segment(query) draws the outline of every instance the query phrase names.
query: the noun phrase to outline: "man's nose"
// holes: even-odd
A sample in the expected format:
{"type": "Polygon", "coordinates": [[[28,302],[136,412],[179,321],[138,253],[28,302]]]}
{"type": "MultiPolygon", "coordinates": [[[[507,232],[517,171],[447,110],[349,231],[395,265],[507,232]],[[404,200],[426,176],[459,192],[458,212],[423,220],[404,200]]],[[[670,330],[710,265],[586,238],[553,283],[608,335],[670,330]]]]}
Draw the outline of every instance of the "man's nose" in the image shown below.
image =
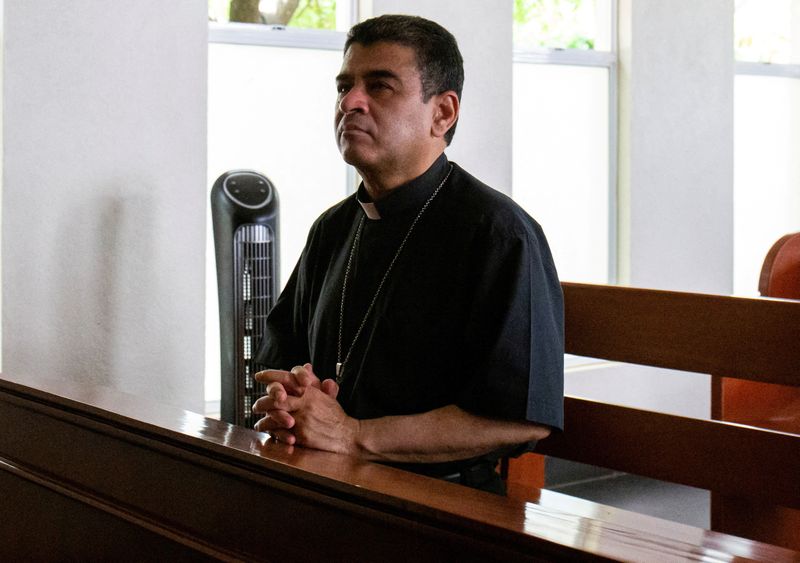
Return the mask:
{"type": "Polygon", "coordinates": [[[342,94],[339,100],[339,109],[341,113],[346,114],[358,111],[363,113],[367,111],[368,106],[366,92],[360,87],[354,86],[345,93],[342,94]]]}

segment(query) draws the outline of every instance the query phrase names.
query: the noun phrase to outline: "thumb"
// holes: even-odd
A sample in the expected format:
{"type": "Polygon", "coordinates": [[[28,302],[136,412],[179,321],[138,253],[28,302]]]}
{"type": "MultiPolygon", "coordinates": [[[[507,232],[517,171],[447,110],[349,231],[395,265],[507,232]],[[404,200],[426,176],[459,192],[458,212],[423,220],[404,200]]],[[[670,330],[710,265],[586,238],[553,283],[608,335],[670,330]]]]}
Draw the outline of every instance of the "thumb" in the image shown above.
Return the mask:
{"type": "Polygon", "coordinates": [[[332,379],[324,379],[321,384],[322,391],[327,395],[335,399],[338,395],[339,389],[339,385],[332,379]]]}

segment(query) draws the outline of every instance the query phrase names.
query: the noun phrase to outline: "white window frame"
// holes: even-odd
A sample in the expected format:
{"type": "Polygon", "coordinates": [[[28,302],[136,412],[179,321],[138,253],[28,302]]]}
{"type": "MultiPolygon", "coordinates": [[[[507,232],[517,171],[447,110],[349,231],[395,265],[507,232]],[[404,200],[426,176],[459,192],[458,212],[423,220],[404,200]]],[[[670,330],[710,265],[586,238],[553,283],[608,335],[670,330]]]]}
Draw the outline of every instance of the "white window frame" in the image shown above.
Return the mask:
{"type": "MultiPolygon", "coordinates": [[[[757,62],[743,61],[735,61],[735,76],[754,76],[778,78],[786,78],[800,80],[800,64],[778,63],[757,62]]],[[[736,269],[731,273],[736,280],[736,269]]],[[[734,130],[737,124],[734,120],[734,130]]]]}
{"type": "Polygon", "coordinates": [[[208,39],[209,43],[222,43],[244,45],[316,49],[327,50],[342,50],[347,33],[339,31],[295,28],[276,25],[267,25],[243,23],[223,23],[209,22],[208,39]]]}
{"type": "Polygon", "coordinates": [[[754,62],[736,61],[735,66],[735,71],[736,75],[751,75],[777,77],[800,79],[800,64],[787,64],[754,62]]]}
{"type": "MultiPolygon", "coordinates": [[[[342,31],[295,28],[278,25],[268,25],[241,23],[225,23],[209,22],[208,35],[208,43],[212,43],[257,46],[325,50],[342,52],[346,39],[347,33],[342,31]]],[[[358,184],[357,174],[352,166],[346,166],[346,191],[348,195],[354,193],[358,184]]],[[[358,0],[352,0],[349,4],[349,13],[353,24],[357,22],[358,8],[358,0]]]]}
{"type": "Polygon", "coordinates": [[[609,169],[608,186],[608,284],[617,284],[619,277],[618,242],[619,233],[618,218],[618,150],[619,135],[618,112],[619,96],[618,85],[618,0],[611,0],[611,51],[552,48],[526,49],[513,49],[513,63],[534,64],[604,68],[608,70],[609,95],[608,100],[608,129],[609,133],[608,146],[609,169]]]}

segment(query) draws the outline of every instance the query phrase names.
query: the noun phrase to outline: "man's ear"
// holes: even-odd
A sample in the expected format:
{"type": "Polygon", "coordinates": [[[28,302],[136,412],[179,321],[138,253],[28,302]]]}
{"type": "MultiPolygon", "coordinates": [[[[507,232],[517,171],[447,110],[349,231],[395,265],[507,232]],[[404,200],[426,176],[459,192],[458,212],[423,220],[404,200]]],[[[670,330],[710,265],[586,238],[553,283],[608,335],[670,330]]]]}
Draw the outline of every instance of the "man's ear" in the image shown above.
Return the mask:
{"type": "Polygon", "coordinates": [[[432,136],[439,138],[444,137],[448,130],[454,125],[457,120],[459,115],[460,103],[458,97],[454,91],[447,91],[435,96],[434,113],[431,129],[432,136]]]}

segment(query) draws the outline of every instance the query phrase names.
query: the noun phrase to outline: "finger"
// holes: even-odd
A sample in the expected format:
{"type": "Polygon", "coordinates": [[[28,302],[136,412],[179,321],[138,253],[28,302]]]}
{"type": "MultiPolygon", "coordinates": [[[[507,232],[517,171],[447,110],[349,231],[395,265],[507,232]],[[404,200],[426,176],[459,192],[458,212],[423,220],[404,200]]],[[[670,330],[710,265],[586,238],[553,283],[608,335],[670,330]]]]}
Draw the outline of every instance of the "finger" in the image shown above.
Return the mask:
{"type": "Polygon", "coordinates": [[[289,372],[284,370],[268,369],[257,372],[254,377],[257,381],[268,384],[274,381],[282,383],[291,383],[291,377],[289,372]]]}
{"type": "Polygon", "coordinates": [[[286,430],[276,430],[269,433],[272,439],[278,442],[284,443],[290,445],[294,445],[296,442],[296,438],[290,431],[286,430]]]}
{"type": "Polygon", "coordinates": [[[282,431],[292,431],[292,429],[283,426],[278,424],[272,419],[268,417],[265,417],[259,421],[254,427],[257,431],[270,433],[282,431]]]}
{"type": "Polygon", "coordinates": [[[260,414],[267,412],[266,405],[265,397],[261,397],[253,403],[251,409],[253,413],[260,414]]]}
{"type": "Polygon", "coordinates": [[[284,413],[276,418],[270,413],[257,421],[254,425],[254,429],[260,432],[274,432],[288,430],[295,425],[295,419],[283,411],[273,411],[273,413],[284,413]]]}
{"type": "Polygon", "coordinates": [[[268,412],[266,418],[265,416],[263,425],[266,431],[280,429],[291,429],[295,424],[295,418],[286,411],[278,410],[273,410],[268,412]]]}
{"type": "Polygon", "coordinates": [[[280,400],[271,395],[264,396],[260,398],[253,404],[252,409],[254,412],[263,413],[275,410],[281,410],[291,412],[295,411],[300,407],[301,403],[299,397],[288,396],[284,394],[280,400]]]}
{"type": "Polygon", "coordinates": [[[322,391],[327,395],[335,399],[338,395],[339,390],[339,386],[334,379],[325,379],[321,384],[322,391]]]}
{"type": "Polygon", "coordinates": [[[306,363],[304,366],[295,366],[290,372],[294,380],[295,386],[304,390],[298,394],[301,395],[307,387],[320,387],[320,383],[318,379],[311,368],[311,364],[306,363]]]}
{"type": "Polygon", "coordinates": [[[283,370],[268,369],[256,373],[254,377],[256,381],[263,383],[268,385],[272,383],[279,383],[283,386],[287,393],[297,395],[298,393],[297,385],[293,376],[290,372],[283,370]]]}
{"type": "Polygon", "coordinates": [[[287,398],[287,394],[280,383],[271,383],[267,388],[267,394],[259,398],[252,406],[252,410],[257,413],[263,413],[271,409],[280,407],[287,398]]]}
{"type": "Polygon", "coordinates": [[[273,382],[268,385],[266,389],[267,396],[271,398],[276,401],[283,401],[287,399],[288,394],[283,384],[277,382],[273,382]]]}

